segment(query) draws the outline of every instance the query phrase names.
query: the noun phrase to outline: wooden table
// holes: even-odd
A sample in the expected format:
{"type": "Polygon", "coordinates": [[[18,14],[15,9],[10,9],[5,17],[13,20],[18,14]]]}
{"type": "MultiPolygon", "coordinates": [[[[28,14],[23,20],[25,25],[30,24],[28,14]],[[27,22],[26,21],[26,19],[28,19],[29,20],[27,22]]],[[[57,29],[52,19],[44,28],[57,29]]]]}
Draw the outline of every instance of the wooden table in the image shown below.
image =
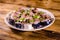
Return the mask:
{"type": "Polygon", "coordinates": [[[4,19],[6,15],[9,11],[14,10],[16,8],[23,7],[18,5],[6,4],[0,3],[0,40],[60,40],[60,11],[58,10],[59,11],[56,10],[46,9],[50,11],[54,14],[56,20],[55,20],[54,24],[47,28],[42,30],[31,32],[26,32],[20,31],[13,29],[9,28],[9,26],[5,24],[4,19]]]}

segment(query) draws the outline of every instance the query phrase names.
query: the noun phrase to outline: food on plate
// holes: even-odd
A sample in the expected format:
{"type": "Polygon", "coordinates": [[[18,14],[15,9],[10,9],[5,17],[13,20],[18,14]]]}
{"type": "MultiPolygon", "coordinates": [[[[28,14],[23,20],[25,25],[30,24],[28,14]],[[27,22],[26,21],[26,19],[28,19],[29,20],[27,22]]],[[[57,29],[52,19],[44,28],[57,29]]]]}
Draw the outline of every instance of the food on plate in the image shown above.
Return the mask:
{"type": "Polygon", "coordinates": [[[17,10],[14,11],[16,12],[11,13],[9,17],[8,18],[9,21],[7,22],[13,26],[17,27],[15,28],[26,29],[37,29],[42,28],[50,24],[53,20],[53,18],[45,12],[41,10],[38,10],[38,8],[21,8],[17,10]]]}

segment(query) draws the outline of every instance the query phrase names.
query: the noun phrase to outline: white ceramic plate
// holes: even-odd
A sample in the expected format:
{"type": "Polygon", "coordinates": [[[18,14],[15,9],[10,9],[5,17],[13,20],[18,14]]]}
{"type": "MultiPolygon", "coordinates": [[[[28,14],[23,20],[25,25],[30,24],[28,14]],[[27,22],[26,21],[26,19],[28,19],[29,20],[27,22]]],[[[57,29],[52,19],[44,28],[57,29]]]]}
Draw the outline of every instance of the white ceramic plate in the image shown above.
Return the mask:
{"type": "Polygon", "coordinates": [[[6,24],[10,27],[17,30],[28,31],[32,31],[41,30],[46,28],[50,26],[54,23],[55,19],[54,15],[50,12],[44,9],[38,8],[39,11],[47,12],[45,13],[51,16],[52,19],[53,17],[53,21],[48,25],[38,29],[30,29],[32,30],[27,29],[23,29],[17,28],[9,24],[7,20],[8,16],[13,12],[15,11],[10,11],[6,16],[4,19],[6,24]]]}

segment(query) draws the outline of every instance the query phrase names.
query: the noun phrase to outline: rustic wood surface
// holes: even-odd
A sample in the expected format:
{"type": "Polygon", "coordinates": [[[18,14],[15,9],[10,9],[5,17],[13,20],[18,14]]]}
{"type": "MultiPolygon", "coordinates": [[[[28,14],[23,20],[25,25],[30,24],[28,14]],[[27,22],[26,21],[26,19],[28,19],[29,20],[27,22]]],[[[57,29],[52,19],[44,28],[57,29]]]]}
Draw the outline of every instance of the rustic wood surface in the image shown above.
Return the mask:
{"type": "Polygon", "coordinates": [[[8,12],[15,9],[16,8],[23,7],[21,5],[17,5],[13,4],[15,5],[11,4],[8,4],[0,3],[0,40],[60,40],[60,10],[58,9],[59,10],[54,10],[50,8],[49,9],[45,8],[50,11],[54,14],[54,15],[56,19],[54,23],[54,24],[47,28],[43,30],[36,31],[32,32],[28,32],[20,31],[13,29],[9,28],[9,26],[5,24],[4,19],[6,15],[7,13],[8,15],[8,12]]]}

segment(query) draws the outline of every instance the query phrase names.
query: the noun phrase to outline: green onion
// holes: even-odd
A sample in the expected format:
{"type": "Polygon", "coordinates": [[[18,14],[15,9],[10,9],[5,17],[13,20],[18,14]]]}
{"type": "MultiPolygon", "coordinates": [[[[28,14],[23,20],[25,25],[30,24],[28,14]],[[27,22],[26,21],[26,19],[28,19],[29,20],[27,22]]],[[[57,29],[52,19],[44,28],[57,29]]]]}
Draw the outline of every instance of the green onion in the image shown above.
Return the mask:
{"type": "Polygon", "coordinates": [[[25,20],[25,18],[21,18],[18,20],[23,21],[25,20]]]}
{"type": "Polygon", "coordinates": [[[34,22],[34,20],[30,20],[30,22],[34,22]]]}
{"type": "Polygon", "coordinates": [[[40,18],[40,16],[38,15],[34,15],[33,18],[40,18]]]}
{"type": "Polygon", "coordinates": [[[16,22],[19,22],[19,20],[16,20],[16,22]]]}

